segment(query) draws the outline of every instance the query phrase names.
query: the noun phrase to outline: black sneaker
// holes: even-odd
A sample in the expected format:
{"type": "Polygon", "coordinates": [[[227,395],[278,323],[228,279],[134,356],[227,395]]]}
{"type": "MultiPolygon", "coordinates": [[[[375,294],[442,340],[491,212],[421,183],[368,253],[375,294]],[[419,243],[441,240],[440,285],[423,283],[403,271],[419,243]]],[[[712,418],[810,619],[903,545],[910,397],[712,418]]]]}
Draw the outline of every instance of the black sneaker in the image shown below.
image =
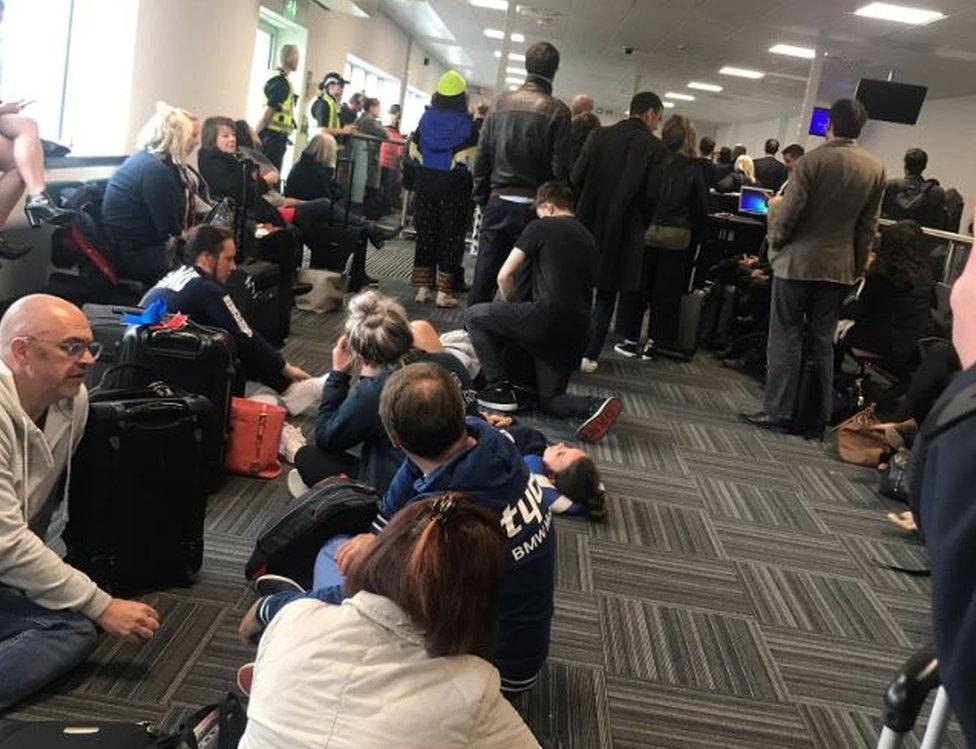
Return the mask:
{"type": "Polygon", "coordinates": [[[624,340],[614,345],[614,351],[623,356],[629,358],[634,358],[638,356],[639,352],[639,345],[636,341],[624,340]]]}
{"type": "Polygon", "coordinates": [[[655,355],[655,346],[653,342],[647,341],[640,351],[640,359],[643,361],[650,361],[654,359],[655,355]]]}
{"type": "Polygon", "coordinates": [[[595,408],[591,414],[576,430],[576,437],[581,441],[589,443],[599,442],[606,434],[615,420],[619,417],[623,406],[622,401],[615,395],[602,400],[594,398],[595,408]]]}
{"type": "Polygon", "coordinates": [[[519,404],[514,391],[510,385],[506,384],[495,386],[491,386],[481,391],[478,395],[478,402],[480,406],[491,410],[503,412],[516,412],[519,408],[519,404]]]}

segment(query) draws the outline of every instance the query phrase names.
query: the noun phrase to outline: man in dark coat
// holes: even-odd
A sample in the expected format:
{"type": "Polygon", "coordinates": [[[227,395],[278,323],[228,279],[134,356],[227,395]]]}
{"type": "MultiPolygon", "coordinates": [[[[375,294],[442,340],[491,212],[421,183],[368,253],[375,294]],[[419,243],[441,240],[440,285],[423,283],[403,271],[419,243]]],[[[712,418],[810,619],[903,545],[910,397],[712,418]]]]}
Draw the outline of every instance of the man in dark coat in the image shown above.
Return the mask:
{"type": "Polygon", "coordinates": [[[591,318],[590,336],[582,364],[583,371],[593,371],[605,340],[618,292],[637,292],[640,283],[643,255],[643,234],[653,217],[657,193],[657,170],[667,156],[667,150],[653,133],[662,119],[663,107],[661,99],[652,92],[640,92],[631,99],[629,118],[608,127],[598,129],[591,134],[572,172],[572,181],[580,196],[577,216],[596,238],[599,250],[596,284],[597,293],[591,318]]]}

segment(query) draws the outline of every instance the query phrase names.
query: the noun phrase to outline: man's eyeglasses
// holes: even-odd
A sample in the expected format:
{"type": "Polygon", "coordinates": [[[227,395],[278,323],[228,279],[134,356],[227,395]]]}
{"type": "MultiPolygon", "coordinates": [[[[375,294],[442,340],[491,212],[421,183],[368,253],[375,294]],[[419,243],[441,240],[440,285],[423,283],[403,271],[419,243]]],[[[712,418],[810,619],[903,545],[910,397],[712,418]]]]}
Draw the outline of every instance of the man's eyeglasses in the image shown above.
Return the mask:
{"type": "Polygon", "coordinates": [[[81,341],[77,340],[59,341],[55,341],[33,337],[34,336],[24,336],[27,339],[54,345],[74,360],[82,357],[86,349],[93,359],[97,360],[103,349],[102,343],[95,341],[81,341]]]}

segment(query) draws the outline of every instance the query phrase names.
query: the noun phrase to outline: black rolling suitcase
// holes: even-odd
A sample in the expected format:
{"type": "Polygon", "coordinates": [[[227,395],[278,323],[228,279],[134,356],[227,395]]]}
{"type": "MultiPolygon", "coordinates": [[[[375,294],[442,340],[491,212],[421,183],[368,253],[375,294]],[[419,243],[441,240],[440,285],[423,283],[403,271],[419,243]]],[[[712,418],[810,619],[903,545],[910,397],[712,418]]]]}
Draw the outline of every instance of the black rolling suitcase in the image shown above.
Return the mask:
{"type": "MultiPolygon", "coordinates": [[[[342,273],[346,272],[349,259],[353,258],[353,265],[348,270],[350,279],[360,279],[365,276],[365,265],[364,260],[357,265],[357,251],[365,248],[367,241],[367,233],[361,228],[351,227],[349,222],[351,201],[351,191],[354,174],[354,162],[350,159],[338,159],[337,170],[343,173],[343,180],[346,184],[345,205],[341,222],[336,220],[334,200],[330,205],[329,225],[327,229],[319,222],[316,226],[317,230],[308,237],[307,243],[311,252],[310,267],[316,269],[324,269],[342,273]]],[[[365,259],[364,251],[358,257],[365,259]]]]}
{"type": "Polygon", "coordinates": [[[276,339],[283,342],[289,336],[291,311],[293,304],[292,285],[297,267],[300,265],[303,242],[302,234],[296,226],[278,229],[256,240],[254,255],[256,260],[275,264],[278,268],[278,292],[276,298],[279,309],[278,314],[278,331],[276,339]]]}
{"type": "Polygon", "coordinates": [[[804,340],[796,397],[790,423],[790,432],[808,439],[822,439],[824,428],[822,396],[819,380],[819,368],[816,362],[810,357],[807,342],[804,340]]]}
{"type": "Polygon", "coordinates": [[[252,261],[241,264],[231,273],[226,285],[233,301],[251,328],[259,333],[275,346],[283,344],[279,322],[280,316],[280,308],[278,296],[280,288],[280,270],[277,265],[263,261],[252,261]]]}
{"type": "Polygon", "coordinates": [[[698,347],[700,335],[702,313],[706,297],[705,290],[694,288],[695,278],[695,268],[698,256],[696,252],[689,281],[688,292],[681,297],[678,327],[674,341],[655,341],[655,352],[666,357],[680,359],[684,361],[691,361],[698,347]]]}
{"type": "Polygon", "coordinates": [[[89,575],[101,587],[116,596],[167,586],[189,584],[202,564],[208,454],[219,437],[211,405],[204,396],[184,394],[158,381],[144,388],[112,390],[96,389],[91,395],[87,429],[72,461],[67,537],[71,563],[89,575]]]}
{"type": "MultiPolygon", "coordinates": [[[[205,396],[211,404],[220,438],[214,442],[208,458],[209,471],[208,488],[215,489],[220,485],[224,472],[223,468],[231,399],[237,388],[236,374],[238,369],[235,340],[225,330],[199,325],[189,320],[177,329],[155,328],[146,325],[129,326],[123,337],[120,348],[122,362],[139,364],[150,370],[164,382],[188,393],[205,396]]],[[[137,372],[137,379],[120,379],[110,383],[113,387],[132,386],[145,381],[145,376],[137,372]]],[[[133,368],[120,368],[120,374],[133,373],[133,368]]]]}
{"type": "Polygon", "coordinates": [[[102,344],[102,350],[99,357],[86,374],[85,383],[89,389],[96,387],[102,380],[105,371],[123,361],[121,357],[121,343],[127,327],[122,321],[123,314],[141,315],[142,308],[117,305],[86,304],[81,308],[88,320],[95,340],[102,344]]]}

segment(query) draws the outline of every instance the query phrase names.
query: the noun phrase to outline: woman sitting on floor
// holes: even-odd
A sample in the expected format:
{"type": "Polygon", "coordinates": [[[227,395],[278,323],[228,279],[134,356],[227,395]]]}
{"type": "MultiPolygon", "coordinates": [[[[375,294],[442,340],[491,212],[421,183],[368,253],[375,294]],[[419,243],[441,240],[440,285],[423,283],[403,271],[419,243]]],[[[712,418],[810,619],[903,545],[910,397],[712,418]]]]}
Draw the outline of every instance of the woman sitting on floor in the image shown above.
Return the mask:
{"type": "MultiPolygon", "coordinates": [[[[250,695],[246,733],[240,743],[241,749],[277,747],[292,749],[323,746],[402,749],[479,747],[483,749],[525,749],[539,746],[519,715],[501,694],[499,672],[486,660],[495,652],[500,580],[504,562],[504,542],[497,518],[459,493],[449,492],[411,504],[397,513],[348,576],[344,589],[350,597],[337,606],[306,598],[285,605],[261,636],[256,661],[247,679],[250,695]]],[[[242,625],[241,635],[249,639],[248,622],[255,620],[252,611],[242,625]]]]}
{"type": "Polygon", "coordinates": [[[403,453],[390,442],[379,415],[380,394],[388,377],[404,363],[431,361],[449,371],[474,403],[472,384],[468,372],[457,357],[447,352],[428,353],[420,348],[430,348],[438,335],[426,321],[409,322],[404,308],[391,298],[371,289],[349,300],[348,314],[343,331],[332,352],[332,369],[327,375],[316,422],[314,443],[299,449],[295,455],[295,469],[288,477],[289,488],[295,497],[326,477],[342,474],[358,478],[383,494],[403,460],[403,453]],[[362,446],[359,458],[347,452],[358,445],[362,446]],[[351,389],[352,376],[358,369],[359,377],[356,387],[351,389]]]}

